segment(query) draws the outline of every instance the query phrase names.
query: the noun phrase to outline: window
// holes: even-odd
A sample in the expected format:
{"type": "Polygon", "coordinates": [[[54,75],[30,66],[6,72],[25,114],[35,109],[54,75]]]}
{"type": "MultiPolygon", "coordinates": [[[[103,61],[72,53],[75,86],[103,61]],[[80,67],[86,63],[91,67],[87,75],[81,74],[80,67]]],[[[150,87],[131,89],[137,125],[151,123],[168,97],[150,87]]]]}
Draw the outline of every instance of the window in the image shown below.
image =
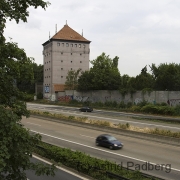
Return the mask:
{"type": "Polygon", "coordinates": [[[72,56],[72,53],[71,54],[72,56]]]}
{"type": "Polygon", "coordinates": [[[84,49],[85,48],[85,44],[83,44],[84,49]]]}
{"type": "Polygon", "coordinates": [[[69,45],[70,44],[66,43],[66,47],[69,47],[69,45]]]}
{"type": "Polygon", "coordinates": [[[72,61],[71,62],[72,64],[72,61]]]}
{"type": "Polygon", "coordinates": [[[63,52],[60,53],[63,54],[63,52]]]}
{"type": "Polygon", "coordinates": [[[63,70],[63,68],[60,69],[63,70]]]}
{"type": "Polygon", "coordinates": [[[79,62],[82,63],[82,61],[79,62]]]}
{"type": "Polygon", "coordinates": [[[71,47],[73,47],[73,44],[71,44],[71,47]]]}
{"type": "Polygon", "coordinates": [[[63,78],[63,76],[60,77],[63,78]]]}
{"type": "Polygon", "coordinates": [[[71,69],[72,71],[72,68],[71,69]]]}
{"type": "Polygon", "coordinates": [[[79,44],[79,48],[81,48],[81,44],[79,44]]]}
{"type": "Polygon", "coordinates": [[[75,44],[75,47],[77,47],[77,44],[75,44]]]}
{"type": "Polygon", "coordinates": [[[62,43],[63,48],[64,47],[64,43],[62,43]]]}
{"type": "Polygon", "coordinates": [[[80,57],[82,55],[80,52],[80,57]]]}
{"type": "Polygon", "coordinates": [[[57,43],[57,46],[60,46],[60,43],[57,43]]]}
{"type": "Polygon", "coordinates": [[[63,60],[60,61],[63,62],[63,60]]]}

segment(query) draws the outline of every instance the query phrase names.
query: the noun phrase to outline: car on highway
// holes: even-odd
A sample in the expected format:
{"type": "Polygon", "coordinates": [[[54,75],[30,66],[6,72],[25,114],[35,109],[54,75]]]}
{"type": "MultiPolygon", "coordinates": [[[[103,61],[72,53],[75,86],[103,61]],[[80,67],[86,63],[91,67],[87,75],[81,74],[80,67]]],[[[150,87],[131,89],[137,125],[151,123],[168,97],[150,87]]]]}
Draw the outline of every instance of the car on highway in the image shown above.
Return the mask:
{"type": "Polygon", "coordinates": [[[118,140],[114,137],[108,134],[101,134],[103,135],[99,135],[96,139],[95,142],[96,146],[100,146],[107,147],[110,149],[121,149],[123,147],[123,143],[118,140]]]}
{"type": "Polygon", "coordinates": [[[89,107],[83,107],[79,109],[81,112],[92,112],[93,110],[93,108],[89,107]]]}

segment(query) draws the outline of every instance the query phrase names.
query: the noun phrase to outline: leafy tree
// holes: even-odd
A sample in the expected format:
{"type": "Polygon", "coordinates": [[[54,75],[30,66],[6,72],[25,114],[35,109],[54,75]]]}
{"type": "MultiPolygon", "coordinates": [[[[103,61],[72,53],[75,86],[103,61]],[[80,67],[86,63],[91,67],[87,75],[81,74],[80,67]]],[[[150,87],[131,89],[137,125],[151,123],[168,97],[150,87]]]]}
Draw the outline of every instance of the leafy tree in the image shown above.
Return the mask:
{"type": "Polygon", "coordinates": [[[81,71],[81,69],[79,69],[76,71],[74,70],[68,71],[68,75],[66,76],[66,80],[65,85],[66,89],[71,90],[77,89],[78,83],[78,78],[79,74],[81,71]]]}
{"type": "Polygon", "coordinates": [[[173,91],[180,90],[180,64],[170,63],[171,64],[163,63],[156,67],[155,64],[153,64],[150,66],[154,80],[155,80],[155,89],[158,90],[169,90],[173,91]]]}
{"type": "Polygon", "coordinates": [[[43,82],[43,65],[38,65],[35,63],[31,61],[28,65],[27,63],[27,67],[22,67],[21,70],[27,72],[27,71],[31,71],[33,72],[32,76],[33,74],[33,79],[27,78],[21,73],[21,75],[17,80],[17,86],[20,91],[26,92],[30,94],[34,94],[35,92],[35,83],[42,82],[43,82]]]}
{"type": "Polygon", "coordinates": [[[93,74],[89,71],[83,71],[85,72],[81,72],[81,74],[78,80],[78,90],[84,90],[85,91],[94,89],[93,88],[92,80],[93,78],[93,74]]]}
{"type": "Polygon", "coordinates": [[[91,61],[91,64],[94,66],[90,69],[89,73],[86,72],[81,75],[79,82],[79,89],[82,90],[86,88],[83,88],[83,83],[86,81],[87,86],[86,87],[87,90],[115,90],[119,89],[119,86],[121,86],[121,77],[118,68],[118,60],[119,58],[117,56],[113,59],[112,59],[104,53],[101,54],[101,55],[96,58],[96,59],[91,61]]]}
{"type": "Polygon", "coordinates": [[[141,89],[148,88],[153,89],[154,85],[154,80],[152,75],[148,73],[147,72],[147,66],[145,66],[141,71],[141,72],[140,74],[136,76],[135,81],[136,83],[134,85],[134,89],[139,90],[143,90],[141,89]]]}
{"type": "Polygon", "coordinates": [[[35,164],[30,161],[30,159],[32,156],[33,148],[40,142],[41,138],[39,135],[31,135],[29,131],[18,124],[21,120],[23,116],[29,117],[29,113],[23,100],[25,95],[17,88],[16,82],[19,78],[23,77],[27,79],[33,80],[33,72],[31,68],[29,68],[32,64],[32,59],[27,57],[24,49],[20,49],[16,43],[11,42],[7,42],[3,35],[6,22],[8,19],[13,20],[13,19],[18,23],[20,19],[25,22],[27,21],[27,17],[29,14],[27,10],[30,6],[35,8],[39,7],[46,8],[48,4],[41,0],[1,0],[0,3],[0,179],[5,180],[23,180],[27,179],[26,176],[25,171],[29,169],[35,170],[38,175],[43,174],[54,175],[54,166],[50,167],[47,167],[41,164],[35,164]]]}
{"type": "Polygon", "coordinates": [[[128,76],[130,75],[124,74],[121,78],[122,86],[121,84],[122,88],[128,88],[129,86],[129,82],[131,78],[131,77],[128,76]]]}

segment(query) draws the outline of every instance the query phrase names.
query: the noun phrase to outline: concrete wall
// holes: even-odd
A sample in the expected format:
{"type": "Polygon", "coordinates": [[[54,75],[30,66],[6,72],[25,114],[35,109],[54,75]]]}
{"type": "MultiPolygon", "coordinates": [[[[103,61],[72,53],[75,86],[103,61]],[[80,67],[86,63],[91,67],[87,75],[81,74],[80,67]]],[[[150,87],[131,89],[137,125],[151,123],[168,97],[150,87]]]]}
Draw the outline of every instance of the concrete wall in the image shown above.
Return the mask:
{"type": "Polygon", "coordinates": [[[100,91],[91,91],[81,92],[73,90],[68,90],[64,92],[59,92],[56,96],[59,101],[62,101],[66,99],[70,100],[74,99],[81,102],[89,101],[94,102],[103,102],[103,103],[107,101],[115,101],[119,103],[122,101],[123,101],[126,103],[131,102],[134,104],[136,104],[143,101],[144,100],[149,102],[153,104],[160,103],[166,103],[172,106],[179,105],[180,105],[180,91],[154,91],[150,93],[146,93],[144,94],[140,91],[138,91],[132,95],[130,94],[128,94],[123,97],[119,91],[108,91],[104,90],[100,91]]]}

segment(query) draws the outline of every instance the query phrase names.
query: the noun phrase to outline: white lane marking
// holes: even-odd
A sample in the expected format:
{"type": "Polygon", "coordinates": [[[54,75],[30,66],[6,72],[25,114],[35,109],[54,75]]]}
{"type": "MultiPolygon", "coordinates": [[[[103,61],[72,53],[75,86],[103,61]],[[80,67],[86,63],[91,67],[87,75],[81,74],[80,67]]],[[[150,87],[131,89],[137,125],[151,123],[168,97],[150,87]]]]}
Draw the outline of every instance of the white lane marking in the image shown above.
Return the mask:
{"type": "Polygon", "coordinates": [[[84,135],[80,134],[80,136],[82,136],[95,139],[94,137],[84,135]]]}
{"type": "MultiPolygon", "coordinates": [[[[86,147],[97,150],[111,154],[127,158],[135,160],[142,162],[147,162],[144,160],[140,159],[124,155],[116,153],[101,149],[86,145],[76,142],[71,141],[66,139],[61,138],[47,134],[31,130],[30,131],[41,134],[42,135],[43,135],[57,139],[71,143],[86,147]]],[[[180,169],[171,168],[171,170],[177,171],[180,172],[180,169]]],[[[156,165],[157,163],[150,162],[148,161],[150,164],[156,165]]]]}
{"type": "Polygon", "coordinates": [[[25,123],[38,126],[42,126],[41,125],[33,123],[27,122],[25,123]]]}
{"type": "MultiPolygon", "coordinates": [[[[82,179],[85,180],[90,180],[81,176],[66,169],[58,166],[55,167],[63,171],[67,172],[67,173],[82,179]]],[[[52,164],[51,162],[50,164],[50,162],[43,159],[37,156],[33,155],[32,156],[37,159],[46,163],[47,164],[53,165],[52,164]]]]}
{"type": "MultiPolygon", "coordinates": [[[[84,115],[83,116],[90,117],[94,117],[98,119],[112,120],[110,122],[113,120],[123,122],[127,122],[131,124],[134,124],[132,123],[137,124],[138,124],[150,126],[153,126],[167,128],[176,129],[180,129],[180,128],[176,127],[169,126],[159,125],[146,123],[134,122],[135,121],[122,120],[110,118],[102,117],[93,116],[91,115],[92,116],[86,115],[83,114],[85,113],[81,113],[82,114],[84,115]]],[[[66,111],[67,112],[62,112],[65,114],[72,114],[79,115],[80,113],[75,113],[70,112],[70,113],[66,111]]],[[[54,112],[58,112],[61,110],[48,110],[54,112]]]]}

